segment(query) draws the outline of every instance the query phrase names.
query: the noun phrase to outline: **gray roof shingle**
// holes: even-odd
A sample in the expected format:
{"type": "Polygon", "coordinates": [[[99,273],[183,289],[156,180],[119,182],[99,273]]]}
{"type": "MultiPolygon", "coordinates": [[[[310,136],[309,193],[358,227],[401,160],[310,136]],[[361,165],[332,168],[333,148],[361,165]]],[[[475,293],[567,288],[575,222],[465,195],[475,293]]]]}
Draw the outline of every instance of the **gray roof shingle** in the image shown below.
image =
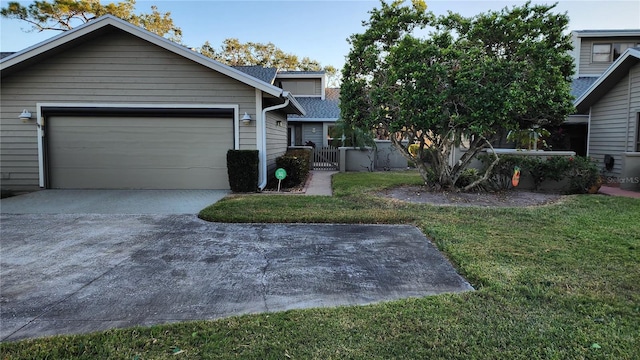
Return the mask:
{"type": "Polygon", "coordinates": [[[327,88],[325,91],[325,99],[323,100],[319,97],[296,97],[296,99],[306,111],[306,115],[304,116],[288,114],[288,120],[292,121],[310,119],[329,119],[336,120],[340,118],[339,98],[340,94],[340,88],[327,88]]]}
{"type": "Polygon", "coordinates": [[[267,68],[260,66],[234,66],[233,68],[267,83],[272,84],[276,76],[277,72],[278,72],[276,68],[267,68]]]}
{"type": "Polygon", "coordinates": [[[581,95],[585,93],[588,88],[598,80],[598,77],[580,77],[573,80],[571,84],[571,95],[574,96],[574,99],[578,99],[581,95]]]}

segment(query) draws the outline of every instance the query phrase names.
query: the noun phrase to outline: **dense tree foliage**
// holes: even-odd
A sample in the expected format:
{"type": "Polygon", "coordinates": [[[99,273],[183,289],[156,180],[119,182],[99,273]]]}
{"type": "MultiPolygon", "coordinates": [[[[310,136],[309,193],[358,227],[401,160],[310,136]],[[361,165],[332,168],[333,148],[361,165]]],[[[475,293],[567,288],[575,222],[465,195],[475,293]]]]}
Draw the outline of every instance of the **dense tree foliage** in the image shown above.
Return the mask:
{"type": "Polygon", "coordinates": [[[169,12],[165,13],[159,12],[156,6],[151,6],[151,13],[134,14],[135,0],[126,0],[116,3],[101,4],[99,0],[55,0],[45,1],[35,1],[26,7],[17,2],[9,2],[7,6],[0,10],[2,17],[24,21],[32,25],[32,30],[37,31],[51,30],[66,31],[80,24],[85,23],[104,15],[110,14],[161,36],[165,36],[174,41],[179,42],[182,34],[181,29],[175,26],[169,12]]]}
{"type": "Polygon", "coordinates": [[[223,43],[219,51],[214,49],[208,41],[199,49],[201,54],[231,66],[251,66],[256,65],[266,67],[276,68],[283,71],[291,71],[295,70],[306,71],[317,71],[324,70],[328,75],[330,84],[335,81],[338,74],[337,68],[330,66],[322,67],[320,63],[307,57],[300,58],[296,55],[285,52],[270,42],[266,44],[254,42],[241,43],[237,38],[227,38],[223,43]]]}
{"type": "MultiPolygon", "coordinates": [[[[401,0],[389,4],[381,2],[380,8],[374,8],[362,34],[355,34],[350,37],[352,47],[342,72],[341,109],[344,120],[353,125],[369,129],[377,128],[388,131],[394,144],[406,158],[415,163],[428,185],[453,190],[458,179],[476,155],[491,144],[504,131],[561,123],[573,111],[570,84],[573,68],[570,37],[564,33],[568,24],[568,15],[552,13],[554,6],[530,4],[481,14],[468,18],[452,13],[438,17],[427,11],[423,1],[413,0],[413,6],[403,6],[401,0]],[[451,149],[463,143],[468,149],[456,164],[450,164],[451,149]],[[420,145],[417,156],[412,156],[402,138],[420,145]],[[417,38],[415,30],[428,27],[432,30],[427,38],[417,38]]],[[[491,166],[483,177],[464,187],[468,190],[486,180],[491,174],[491,166]]]]}

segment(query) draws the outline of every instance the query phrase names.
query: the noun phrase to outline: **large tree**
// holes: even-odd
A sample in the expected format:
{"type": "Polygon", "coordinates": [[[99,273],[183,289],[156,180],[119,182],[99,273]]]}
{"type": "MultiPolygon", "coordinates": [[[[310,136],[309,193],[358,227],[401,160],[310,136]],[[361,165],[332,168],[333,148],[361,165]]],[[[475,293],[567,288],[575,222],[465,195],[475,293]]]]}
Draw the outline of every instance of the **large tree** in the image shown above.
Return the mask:
{"type": "MultiPolygon", "coordinates": [[[[568,24],[568,15],[552,13],[554,6],[526,4],[522,6],[485,13],[468,18],[452,13],[439,17],[427,12],[423,0],[413,0],[413,6],[402,6],[403,1],[381,2],[380,8],[373,8],[365,32],[349,37],[352,47],[342,72],[341,111],[345,121],[359,127],[383,129],[392,134],[391,140],[405,157],[416,164],[427,185],[438,188],[455,189],[457,180],[479,152],[489,147],[504,131],[561,123],[573,110],[570,88],[573,66],[570,37],[564,34],[568,24]],[[451,150],[464,142],[468,149],[457,163],[450,164],[451,150]],[[417,157],[412,156],[403,138],[420,145],[417,157]],[[428,37],[418,38],[415,30],[427,27],[432,29],[428,37]]],[[[467,190],[487,180],[497,159],[496,155],[485,175],[462,190],[467,190]]]]}
{"type": "Polygon", "coordinates": [[[35,1],[26,7],[17,2],[9,2],[7,7],[0,9],[0,15],[5,18],[16,19],[29,23],[32,27],[32,31],[42,31],[46,30],[67,31],[80,24],[85,23],[104,15],[110,14],[161,36],[165,36],[174,41],[179,42],[182,34],[181,29],[174,24],[169,12],[163,13],[159,12],[156,6],[151,6],[151,13],[134,14],[135,0],[126,0],[116,3],[101,4],[100,0],[55,0],[45,1],[35,1]]]}
{"type": "Polygon", "coordinates": [[[279,70],[288,71],[298,70],[303,71],[317,71],[324,70],[327,74],[329,78],[329,86],[335,86],[339,80],[337,80],[338,70],[332,66],[322,66],[319,62],[308,57],[299,58],[296,54],[287,53],[279,48],[274,44],[270,42],[266,44],[255,42],[250,42],[242,43],[236,38],[229,38],[224,40],[220,50],[213,48],[209,42],[205,42],[199,50],[201,54],[231,66],[251,66],[255,65],[276,68],[279,70]]]}

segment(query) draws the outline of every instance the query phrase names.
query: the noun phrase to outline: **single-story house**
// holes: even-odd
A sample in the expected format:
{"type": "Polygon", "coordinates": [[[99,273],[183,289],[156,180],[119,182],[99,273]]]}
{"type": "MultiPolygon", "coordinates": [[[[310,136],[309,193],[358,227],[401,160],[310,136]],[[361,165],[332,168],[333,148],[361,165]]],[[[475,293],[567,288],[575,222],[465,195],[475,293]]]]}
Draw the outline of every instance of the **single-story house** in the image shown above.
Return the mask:
{"type": "Polygon", "coordinates": [[[587,142],[587,155],[596,160],[607,176],[618,178],[622,187],[636,187],[640,181],[640,48],[628,48],[613,63],[575,102],[577,113],[588,116],[589,128],[587,142]]]}
{"type": "Polygon", "coordinates": [[[229,189],[225,154],[230,149],[259,150],[260,169],[259,186],[265,187],[268,173],[275,165],[275,159],[287,150],[287,115],[305,116],[304,108],[291,93],[260,78],[220,63],[117,18],[107,15],[0,60],[1,89],[0,108],[0,173],[2,189],[28,191],[43,188],[104,189],[229,189]]]}

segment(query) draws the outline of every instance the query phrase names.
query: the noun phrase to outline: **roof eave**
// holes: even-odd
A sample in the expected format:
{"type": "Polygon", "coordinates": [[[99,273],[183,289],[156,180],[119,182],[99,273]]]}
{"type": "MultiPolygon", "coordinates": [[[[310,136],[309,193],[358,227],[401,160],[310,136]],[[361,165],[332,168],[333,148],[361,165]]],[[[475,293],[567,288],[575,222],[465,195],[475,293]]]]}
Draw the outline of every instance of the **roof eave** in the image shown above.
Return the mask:
{"type": "Polygon", "coordinates": [[[97,19],[55,36],[0,60],[0,72],[29,59],[102,28],[109,26],[113,26],[117,28],[200,64],[274,96],[280,97],[283,93],[283,90],[275,86],[262,81],[189,49],[111,15],[106,15],[97,19]]]}
{"type": "Polygon", "coordinates": [[[281,79],[290,78],[322,78],[326,76],[326,74],[325,73],[311,74],[299,73],[301,74],[291,73],[287,73],[285,74],[281,73],[277,73],[275,77],[276,78],[283,78],[281,79]]]}
{"type": "Polygon", "coordinates": [[[577,37],[582,38],[612,37],[636,37],[640,36],[640,29],[619,29],[617,30],[578,30],[574,31],[577,37]]]}
{"type": "Polygon", "coordinates": [[[296,112],[296,114],[303,116],[306,115],[306,111],[303,107],[290,92],[286,91],[283,92],[283,97],[287,99],[289,99],[291,105],[292,105],[296,112]]]}
{"type": "Polygon", "coordinates": [[[601,88],[608,78],[624,65],[630,59],[640,60],[640,51],[633,48],[629,48],[599,77],[597,81],[593,84],[578,98],[574,101],[574,105],[578,113],[582,113],[587,112],[590,107],[603,95],[603,90],[605,94],[607,90],[601,88]]]}
{"type": "Polygon", "coordinates": [[[339,120],[339,118],[338,117],[330,118],[309,118],[302,117],[298,118],[289,118],[288,121],[299,122],[335,122],[339,120]]]}

